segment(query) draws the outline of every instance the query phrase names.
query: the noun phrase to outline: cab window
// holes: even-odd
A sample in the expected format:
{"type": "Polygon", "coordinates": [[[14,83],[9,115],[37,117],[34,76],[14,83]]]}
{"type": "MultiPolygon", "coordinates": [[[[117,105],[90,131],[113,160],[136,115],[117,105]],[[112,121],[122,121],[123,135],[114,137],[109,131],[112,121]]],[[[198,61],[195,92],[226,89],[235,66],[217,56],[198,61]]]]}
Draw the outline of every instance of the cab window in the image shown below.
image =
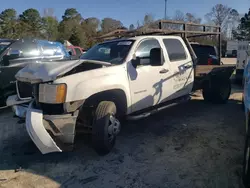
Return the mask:
{"type": "Polygon", "coordinates": [[[187,59],[187,57],[184,47],[180,41],[181,40],[175,39],[163,39],[163,42],[167,51],[169,58],[170,62],[180,61],[183,60],[187,59]]]}
{"type": "Polygon", "coordinates": [[[151,49],[156,48],[160,48],[160,46],[159,42],[155,39],[149,39],[142,41],[139,45],[137,49],[135,55],[136,53],[136,57],[140,58],[140,65],[149,65],[150,63],[150,53],[151,49]]]}

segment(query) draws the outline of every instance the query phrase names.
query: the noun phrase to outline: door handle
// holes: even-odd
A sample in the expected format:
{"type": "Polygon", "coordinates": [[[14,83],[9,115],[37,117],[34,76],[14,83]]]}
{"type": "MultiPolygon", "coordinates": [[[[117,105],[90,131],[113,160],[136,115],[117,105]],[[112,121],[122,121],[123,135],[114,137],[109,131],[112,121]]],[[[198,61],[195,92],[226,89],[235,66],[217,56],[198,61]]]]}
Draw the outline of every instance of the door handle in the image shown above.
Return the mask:
{"type": "Polygon", "coordinates": [[[159,73],[161,73],[161,74],[169,72],[170,71],[166,69],[162,69],[159,73]]]}

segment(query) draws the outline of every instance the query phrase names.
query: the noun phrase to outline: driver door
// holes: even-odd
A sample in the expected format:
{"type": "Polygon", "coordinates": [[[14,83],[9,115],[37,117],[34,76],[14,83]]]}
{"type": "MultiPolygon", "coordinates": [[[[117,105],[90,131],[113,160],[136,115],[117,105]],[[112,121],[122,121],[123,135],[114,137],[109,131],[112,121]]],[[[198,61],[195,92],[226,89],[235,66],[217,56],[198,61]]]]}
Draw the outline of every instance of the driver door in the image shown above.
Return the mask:
{"type": "Polygon", "coordinates": [[[156,39],[152,38],[153,39],[147,39],[140,42],[135,52],[135,57],[140,59],[140,65],[135,68],[130,62],[128,65],[128,70],[130,86],[131,97],[132,103],[132,112],[138,111],[146,108],[151,107],[160,103],[166,101],[171,92],[171,79],[169,79],[171,75],[171,71],[170,71],[168,63],[164,61],[163,65],[159,66],[150,66],[150,50],[154,48],[161,48],[160,42],[156,39]],[[165,89],[167,85],[170,90],[165,89]]]}

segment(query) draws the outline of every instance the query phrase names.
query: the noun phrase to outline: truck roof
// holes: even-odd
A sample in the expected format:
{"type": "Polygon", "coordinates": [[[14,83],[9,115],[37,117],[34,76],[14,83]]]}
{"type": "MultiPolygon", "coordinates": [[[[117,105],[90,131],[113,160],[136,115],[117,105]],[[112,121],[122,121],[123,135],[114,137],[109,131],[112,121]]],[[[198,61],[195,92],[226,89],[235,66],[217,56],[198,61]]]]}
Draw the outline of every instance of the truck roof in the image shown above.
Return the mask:
{"type": "Polygon", "coordinates": [[[115,42],[116,41],[132,40],[141,40],[151,38],[160,39],[169,38],[173,38],[180,39],[183,37],[171,35],[167,36],[163,35],[144,35],[142,36],[129,37],[119,38],[115,39],[107,40],[101,43],[115,42]]]}

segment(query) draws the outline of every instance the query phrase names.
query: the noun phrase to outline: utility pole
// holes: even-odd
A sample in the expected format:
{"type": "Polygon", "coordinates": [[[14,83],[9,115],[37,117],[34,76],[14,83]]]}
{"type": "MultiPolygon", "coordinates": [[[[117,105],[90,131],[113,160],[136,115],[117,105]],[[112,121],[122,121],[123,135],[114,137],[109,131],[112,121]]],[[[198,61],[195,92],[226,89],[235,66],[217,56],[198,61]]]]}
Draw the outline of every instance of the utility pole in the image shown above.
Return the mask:
{"type": "Polygon", "coordinates": [[[165,21],[167,18],[167,0],[165,0],[165,21]]]}

